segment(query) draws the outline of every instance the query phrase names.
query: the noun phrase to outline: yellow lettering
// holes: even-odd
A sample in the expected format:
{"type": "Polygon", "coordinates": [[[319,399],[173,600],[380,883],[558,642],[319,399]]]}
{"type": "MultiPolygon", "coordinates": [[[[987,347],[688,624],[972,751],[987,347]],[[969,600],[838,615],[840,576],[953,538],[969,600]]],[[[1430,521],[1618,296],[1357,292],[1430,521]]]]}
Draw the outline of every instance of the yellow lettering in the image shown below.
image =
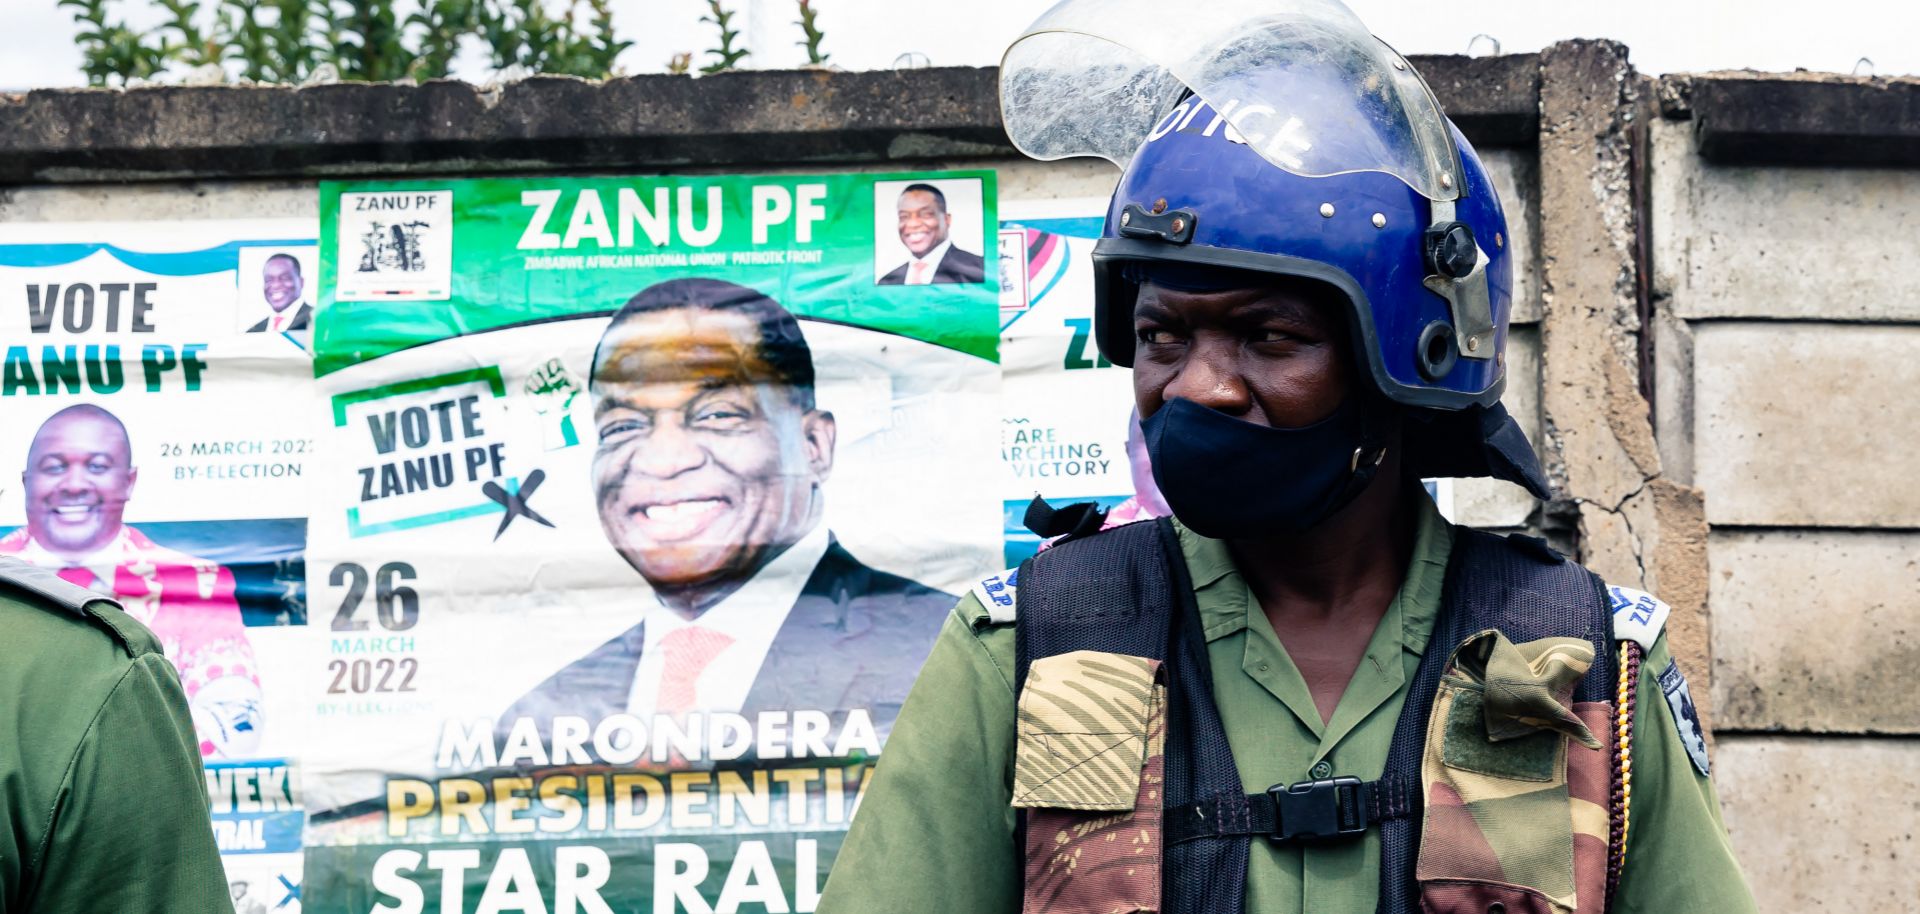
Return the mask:
{"type": "Polygon", "coordinates": [[[462,778],[443,780],[440,784],[440,830],[443,835],[456,836],[461,833],[461,823],[465,824],[472,835],[487,835],[487,825],[481,811],[487,797],[486,787],[477,780],[462,778]]]}
{"type": "Polygon", "coordinates": [[[539,786],[538,795],[541,804],[545,809],[559,813],[557,817],[542,817],[538,823],[539,830],[551,833],[563,833],[572,831],[580,824],[583,814],[579,799],[566,791],[578,789],[579,777],[572,775],[558,775],[543,779],[539,786]]]}
{"type": "Polygon", "coordinates": [[[771,793],[767,771],[752,771],[752,786],[736,771],[719,772],[717,786],[722,801],[719,805],[720,826],[733,827],[739,816],[744,815],[746,821],[752,825],[764,827],[770,825],[771,793]]]}
{"type": "Polygon", "coordinates": [[[531,800],[528,794],[533,790],[533,779],[528,777],[496,778],[493,782],[493,830],[499,834],[524,834],[536,832],[536,822],[529,818],[516,817],[513,813],[526,811],[531,808],[531,800]]]}
{"type": "Polygon", "coordinates": [[[787,787],[788,822],[792,824],[804,824],[807,820],[807,785],[822,778],[822,773],[817,769],[782,769],[772,772],[772,780],[787,787]]]}
{"type": "Polygon", "coordinates": [[[671,821],[673,828],[708,828],[713,826],[713,817],[710,811],[697,808],[710,802],[710,795],[695,788],[706,785],[708,778],[704,773],[681,772],[670,775],[671,821]]]}
{"type": "Polygon", "coordinates": [[[660,802],[663,788],[658,779],[652,776],[635,774],[623,774],[613,777],[614,809],[614,828],[619,829],[645,829],[657,823],[665,813],[665,804],[660,802]],[[636,811],[636,800],[640,807],[636,811]]]}
{"type": "Polygon", "coordinates": [[[392,837],[404,837],[407,833],[407,822],[430,814],[433,808],[433,786],[424,781],[413,779],[393,779],[387,783],[388,821],[388,834],[392,837]]]}

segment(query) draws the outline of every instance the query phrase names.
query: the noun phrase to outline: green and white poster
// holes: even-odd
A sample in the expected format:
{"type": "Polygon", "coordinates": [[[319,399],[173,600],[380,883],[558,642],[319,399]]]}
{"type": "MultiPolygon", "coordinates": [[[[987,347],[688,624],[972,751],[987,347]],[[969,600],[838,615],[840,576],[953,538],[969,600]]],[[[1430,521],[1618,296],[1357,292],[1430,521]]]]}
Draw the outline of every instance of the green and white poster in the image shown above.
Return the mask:
{"type": "Polygon", "coordinates": [[[541,178],[322,184],[319,305],[312,341],[321,403],[306,548],[313,640],[325,643],[299,675],[310,699],[300,787],[309,813],[303,905],[308,912],[810,912],[899,707],[958,592],[1001,565],[1000,239],[992,172],[707,177],[541,178]]]}

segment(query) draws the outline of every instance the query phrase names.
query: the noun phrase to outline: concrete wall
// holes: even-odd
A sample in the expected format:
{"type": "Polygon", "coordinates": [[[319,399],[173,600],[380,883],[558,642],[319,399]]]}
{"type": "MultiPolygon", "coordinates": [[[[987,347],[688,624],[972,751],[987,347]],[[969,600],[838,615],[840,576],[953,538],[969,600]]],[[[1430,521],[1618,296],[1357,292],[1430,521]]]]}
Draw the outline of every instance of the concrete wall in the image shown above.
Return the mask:
{"type": "Polygon", "coordinates": [[[1809,165],[1717,164],[1701,156],[1698,121],[1661,119],[1652,125],[1650,205],[1658,359],[1657,427],[1665,466],[1706,492],[1716,768],[1728,825],[1765,912],[1785,913],[1915,910],[1920,903],[1920,870],[1913,863],[1920,812],[1920,693],[1908,682],[1920,659],[1920,397],[1920,275],[1910,267],[1920,236],[1920,170],[1809,165]]]}

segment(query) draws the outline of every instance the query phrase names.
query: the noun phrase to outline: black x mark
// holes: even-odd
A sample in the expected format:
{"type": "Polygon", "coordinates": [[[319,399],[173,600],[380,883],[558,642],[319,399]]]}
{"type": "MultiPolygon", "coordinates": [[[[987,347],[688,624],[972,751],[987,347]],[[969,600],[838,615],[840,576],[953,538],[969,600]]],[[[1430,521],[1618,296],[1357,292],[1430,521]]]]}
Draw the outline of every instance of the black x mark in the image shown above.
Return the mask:
{"type": "Polygon", "coordinates": [[[509,493],[498,482],[490,480],[482,485],[483,493],[506,509],[494,537],[496,541],[516,517],[523,515],[538,523],[551,528],[555,525],[528,506],[526,502],[542,483],[545,477],[544,471],[536,468],[530,472],[517,493],[509,493]]]}

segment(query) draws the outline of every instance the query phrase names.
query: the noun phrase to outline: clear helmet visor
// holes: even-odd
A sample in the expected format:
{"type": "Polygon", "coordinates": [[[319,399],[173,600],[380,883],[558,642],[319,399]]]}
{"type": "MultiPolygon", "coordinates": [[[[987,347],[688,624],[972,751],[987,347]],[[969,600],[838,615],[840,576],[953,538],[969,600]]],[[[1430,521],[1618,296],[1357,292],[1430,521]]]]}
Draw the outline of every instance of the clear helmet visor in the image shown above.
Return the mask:
{"type": "Polygon", "coordinates": [[[1001,68],[1001,97],[1006,130],[1020,151],[1041,160],[1095,155],[1125,168],[1142,143],[1180,128],[1225,129],[1276,167],[1307,178],[1376,170],[1393,175],[1432,200],[1455,199],[1460,185],[1458,158],[1446,120],[1427,85],[1405,60],[1377,38],[1339,0],[1214,0],[1185,4],[1156,0],[1063,0],[1043,15],[1006,51],[1001,68]]]}

